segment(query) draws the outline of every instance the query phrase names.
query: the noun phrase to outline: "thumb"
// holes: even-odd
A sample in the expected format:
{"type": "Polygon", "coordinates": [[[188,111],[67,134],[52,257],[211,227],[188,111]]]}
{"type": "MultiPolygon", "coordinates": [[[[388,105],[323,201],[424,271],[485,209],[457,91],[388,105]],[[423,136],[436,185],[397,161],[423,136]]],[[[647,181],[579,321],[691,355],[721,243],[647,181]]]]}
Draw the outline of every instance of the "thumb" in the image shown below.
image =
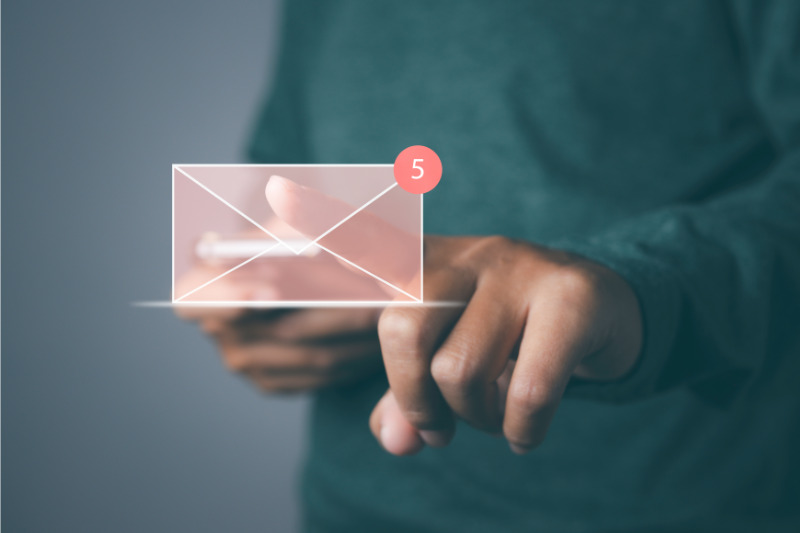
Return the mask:
{"type": "Polygon", "coordinates": [[[397,455],[410,455],[415,454],[421,450],[424,444],[416,428],[409,423],[404,416],[391,390],[387,390],[385,394],[374,408],[370,418],[370,427],[374,436],[388,452],[397,455]]]}
{"type": "MultiPolygon", "coordinates": [[[[420,238],[398,228],[371,212],[361,210],[344,223],[319,240],[319,244],[348,260],[394,284],[405,285],[419,273],[419,254],[420,238]]],[[[281,176],[272,176],[266,186],[265,191],[266,198],[275,214],[283,221],[314,241],[341,221],[354,213],[357,209],[342,201],[310,187],[303,186],[281,176]]]]}

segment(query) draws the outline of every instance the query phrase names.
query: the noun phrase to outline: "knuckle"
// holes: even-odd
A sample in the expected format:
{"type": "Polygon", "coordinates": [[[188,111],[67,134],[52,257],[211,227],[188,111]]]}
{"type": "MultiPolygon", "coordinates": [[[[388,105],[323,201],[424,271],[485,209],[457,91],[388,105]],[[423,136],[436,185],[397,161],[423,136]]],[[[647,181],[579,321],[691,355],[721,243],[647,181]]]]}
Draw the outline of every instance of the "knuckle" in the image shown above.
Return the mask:
{"type": "Polygon", "coordinates": [[[533,413],[545,410],[550,408],[556,404],[559,399],[552,388],[539,384],[516,385],[508,391],[508,397],[507,401],[509,405],[529,413],[533,413]]]}
{"type": "Polygon", "coordinates": [[[513,249],[515,245],[514,241],[505,236],[495,235],[480,238],[473,246],[469,248],[463,258],[466,262],[474,262],[477,258],[480,263],[485,263],[487,258],[491,258],[491,263],[505,263],[505,261],[498,258],[505,258],[509,250],[513,249]]]}
{"type": "Polygon", "coordinates": [[[201,320],[199,323],[200,329],[205,333],[209,335],[215,334],[218,329],[216,323],[210,320],[201,320]]]}
{"type": "Polygon", "coordinates": [[[530,279],[534,273],[541,269],[542,257],[535,247],[529,244],[503,236],[489,236],[481,239],[468,256],[472,264],[479,264],[484,271],[500,285],[507,285],[509,277],[517,276],[522,279],[530,279]]]}
{"type": "Polygon", "coordinates": [[[281,317],[266,325],[264,330],[266,334],[274,339],[286,342],[295,342],[299,340],[303,337],[303,322],[294,315],[290,314],[286,316],[281,317]]]}
{"type": "Polygon", "coordinates": [[[268,336],[275,340],[290,343],[296,342],[302,339],[298,329],[298,328],[291,324],[284,324],[278,325],[269,329],[268,336]]]}
{"type": "Polygon", "coordinates": [[[414,409],[410,410],[404,410],[403,413],[404,418],[414,427],[421,430],[434,430],[439,429],[442,425],[435,415],[431,412],[425,410],[414,409]]]}
{"type": "Polygon", "coordinates": [[[585,301],[594,299],[597,289],[598,283],[596,275],[587,269],[576,266],[566,266],[559,269],[556,273],[553,280],[553,284],[556,290],[560,293],[561,297],[573,302],[578,301],[585,301]]]}
{"type": "Polygon", "coordinates": [[[225,325],[222,321],[213,319],[206,319],[200,321],[200,326],[203,332],[208,335],[213,336],[221,334],[226,329],[225,325]]]}
{"type": "Polygon", "coordinates": [[[433,360],[431,364],[431,373],[436,383],[446,387],[454,387],[469,391],[475,389],[480,383],[480,374],[477,368],[471,362],[469,358],[448,353],[440,353],[433,360]]]}
{"type": "Polygon", "coordinates": [[[227,369],[233,372],[241,372],[245,370],[249,367],[249,357],[240,349],[234,347],[222,348],[222,359],[227,369]]]}
{"type": "Polygon", "coordinates": [[[312,368],[319,373],[325,376],[329,376],[336,373],[340,369],[342,362],[334,354],[327,350],[322,350],[306,349],[301,358],[308,367],[312,368]]]}
{"type": "Polygon", "coordinates": [[[424,334],[424,330],[423,323],[416,314],[408,312],[407,310],[387,309],[381,316],[378,323],[378,329],[379,335],[382,340],[391,342],[404,341],[411,341],[415,346],[419,344],[421,338],[424,334]]]}
{"type": "Polygon", "coordinates": [[[492,235],[486,237],[482,239],[482,245],[485,249],[489,250],[493,250],[502,249],[510,247],[514,245],[514,241],[507,237],[500,235],[492,235]]]}

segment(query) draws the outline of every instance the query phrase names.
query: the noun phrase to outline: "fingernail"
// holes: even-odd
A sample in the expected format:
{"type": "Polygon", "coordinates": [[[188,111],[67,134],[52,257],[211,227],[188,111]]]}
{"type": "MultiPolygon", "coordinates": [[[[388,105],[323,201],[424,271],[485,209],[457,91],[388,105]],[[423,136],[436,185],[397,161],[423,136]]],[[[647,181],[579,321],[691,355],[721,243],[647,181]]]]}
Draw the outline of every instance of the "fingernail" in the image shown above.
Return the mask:
{"type": "Polygon", "coordinates": [[[383,425],[380,427],[379,436],[381,444],[384,448],[387,448],[387,443],[389,439],[389,436],[390,430],[387,425],[383,425]]]}
{"type": "Polygon", "coordinates": [[[268,180],[265,189],[265,194],[269,197],[269,191],[274,188],[284,186],[288,180],[282,176],[276,175],[272,175],[268,180]]]}
{"type": "Polygon", "coordinates": [[[509,443],[510,448],[515,454],[522,455],[527,454],[530,450],[530,448],[525,447],[517,445],[513,443],[509,443]]]}
{"type": "Polygon", "coordinates": [[[402,455],[405,451],[402,447],[402,443],[399,443],[397,435],[390,424],[381,425],[379,436],[380,436],[380,444],[386,451],[394,455],[402,455]]]}
{"type": "Polygon", "coordinates": [[[448,431],[420,430],[419,434],[423,441],[429,446],[436,448],[440,448],[448,445],[451,440],[453,435],[452,432],[448,431]]]}
{"type": "Polygon", "coordinates": [[[269,202],[271,196],[276,193],[279,195],[292,192],[292,187],[299,187],[296,183],[282,176],[276,175],[271,175],[265,187],[265,196],[269,202]]]}

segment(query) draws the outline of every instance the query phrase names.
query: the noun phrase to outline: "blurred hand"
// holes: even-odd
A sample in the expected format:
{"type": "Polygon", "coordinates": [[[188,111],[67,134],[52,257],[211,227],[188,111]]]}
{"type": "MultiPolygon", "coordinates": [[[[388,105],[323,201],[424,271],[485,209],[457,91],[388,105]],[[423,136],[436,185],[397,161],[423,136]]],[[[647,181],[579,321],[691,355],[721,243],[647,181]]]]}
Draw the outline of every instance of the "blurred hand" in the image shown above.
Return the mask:
{"type": "Polygon", "coordinates": [[[272,311],[246,314],[238,320],[217,322],[205,320],[202,326],[216,339],[225,364],[230,370],[241,373],[263,392],[299,392],[334,386],[339,386],[358,381],[373,374],[381,368],[380,350],[376,330],[377,315],[374,310],[356,309],[310,309],[308,310],[272,311]]]}
{"type": "MultiPolygon", "coordinates": [[[[281,309],[255,310],[242,307],[223,307],[175,306],[175,312],[179,317],[196,322],[217,343],[224,362],[229,369],[240,374],[264,392],[297,392],[342,385],[364,379],[382,368],[377,330],[378,309],[281,309]]],[[[318,258],[312,261],[304,257],[290,257],[250,263],[250,268],[233,271],[197,292],[198,299],[208,301],[240,301],[294,299],[302,295],[299,291],[306,290],[313,294],[324,294],[326,287],[347,288],[348,293],[360,298],[364,289],[356,282],[360,279],[345,269],[332,269],[318,258]],[[295,287],[294,293],[284,294],[288,287],[295,287]]],[[[227,271],[233,264],[225,263],[217,264],[200,261],[176,282],[176,294],[183,294],[227,271]]],[[[259,232],[252,237],[263,237],[259,232]]],[[[373,296],[365,292],[364,297],[373,296]]]]}
{"type": "Polygon", "coordinates": [[[319,309],[246,311],[242,309],[183,307],[175,310],[183,318],[195,321],[216,341],[225,365],[232,371],[239,373],[263,392],[299,392],[344,385],[366,378],[381,369],[382,365],[376,327],[378,312],[374,309],[319,309]]]}

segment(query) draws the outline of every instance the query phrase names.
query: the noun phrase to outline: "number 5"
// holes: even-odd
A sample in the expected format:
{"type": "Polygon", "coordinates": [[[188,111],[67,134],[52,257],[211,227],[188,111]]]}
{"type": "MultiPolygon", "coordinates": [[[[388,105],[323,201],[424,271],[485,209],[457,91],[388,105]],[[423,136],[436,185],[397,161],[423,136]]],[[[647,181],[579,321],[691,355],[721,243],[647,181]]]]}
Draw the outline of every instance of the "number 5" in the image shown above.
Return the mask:
{"type": "Polygon", "coordinates": [[[413,161],[412,168],[415,169],[419,170],[419,174],[415,176],[413,175],[410,177],[413,179],[420,179],[423,177],[424,173],[424,169],[416,164],[419,162],[421,163],[425,160],[421,159],[413,159],[413,161]]]}

